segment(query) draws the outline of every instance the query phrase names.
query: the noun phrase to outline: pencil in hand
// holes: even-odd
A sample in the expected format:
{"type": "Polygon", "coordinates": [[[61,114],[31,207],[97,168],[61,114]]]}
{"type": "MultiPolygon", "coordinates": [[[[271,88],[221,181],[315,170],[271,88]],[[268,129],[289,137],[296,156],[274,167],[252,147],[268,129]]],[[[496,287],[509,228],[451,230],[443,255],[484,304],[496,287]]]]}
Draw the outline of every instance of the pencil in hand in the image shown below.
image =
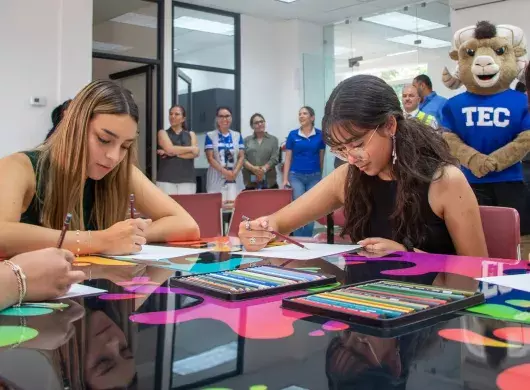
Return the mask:
{"type": "Polygon", "coordinates": [[[64,241],[64,239],[70,223],[71,221],[72,215],[71,213],[67,213],[64,221],[60,236],[57,244],[57,248],[60,249],[61,249],[64,241]]]}
{"type": "Polygon", "coordinates": [[[130,218],[133,219],[135,218],[135,195],[131,193],[129,198],[130,208],[130,218]]]}
{"type": "MultiPolygon", "coordinates": [[[[281,238],[285,241],[289,242],[301,248],[308,250],[311,250],[305,246],[297,241],[293,239],[288,236],[282,234],[273,230],[270,230],[269,232],[281,238]]],[[[246,217],[247,216],[242,216],[242,219],[247,222],[250,222],[250,218],[246,217]]]]}

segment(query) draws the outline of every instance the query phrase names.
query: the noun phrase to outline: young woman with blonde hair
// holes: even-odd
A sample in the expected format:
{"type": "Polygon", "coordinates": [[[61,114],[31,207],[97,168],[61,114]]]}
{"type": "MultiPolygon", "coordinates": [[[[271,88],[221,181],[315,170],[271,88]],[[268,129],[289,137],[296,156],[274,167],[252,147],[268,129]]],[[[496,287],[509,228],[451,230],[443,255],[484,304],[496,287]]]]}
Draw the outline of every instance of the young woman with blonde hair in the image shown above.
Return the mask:
{"type": "Polygon", "coordinates": [[[135,165],[138,130],[138,109],[130,92],[110,81],[94,81],[81,90],[69,106],[68,111],[49,141],[33,150],[8,156],[0,160],[0,250],[3,255],[11,255],[56,245],[67,213],[73,214],[70,229],[65,237],[63,248],[71,250],[75,254],[101,253],[106,254],[125,254],[137,252],[145,242],[160,242],[198,239],[200,234],[197,224],[186,211],[149,181],[135,165]],[[135,206],[140,213],[152,219],[127,219],[130,193],[135,194],[135,206]]]}

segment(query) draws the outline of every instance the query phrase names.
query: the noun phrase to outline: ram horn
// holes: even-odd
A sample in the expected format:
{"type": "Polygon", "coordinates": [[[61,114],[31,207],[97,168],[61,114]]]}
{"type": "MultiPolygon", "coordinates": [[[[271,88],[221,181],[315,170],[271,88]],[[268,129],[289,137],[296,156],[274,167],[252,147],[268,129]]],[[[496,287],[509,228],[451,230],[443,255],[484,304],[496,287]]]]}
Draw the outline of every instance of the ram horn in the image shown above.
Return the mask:
{"type": "Polygon", "coordinates": [[[442,76],[442,80],[445,86],[450,89],[455,90],[461,87],[462,83],[462,82],[459,78],[459,74],[458,65],[454,74],[451,74],[447,67],[444,67],[442,76]]]}

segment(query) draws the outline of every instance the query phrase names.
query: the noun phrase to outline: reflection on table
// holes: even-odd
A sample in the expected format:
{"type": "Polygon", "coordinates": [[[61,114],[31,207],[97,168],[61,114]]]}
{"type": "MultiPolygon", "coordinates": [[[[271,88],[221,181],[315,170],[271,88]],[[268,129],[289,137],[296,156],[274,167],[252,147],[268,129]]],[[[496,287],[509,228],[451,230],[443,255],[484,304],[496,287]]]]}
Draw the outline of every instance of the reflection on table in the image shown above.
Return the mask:
{"type": "Polygon", "coordinates": [[[502,274],[526,273],[527,265],[521,262],[409,253],[398,253],[374,260],[349,254],[313,260],[266,259],[239,256],[235,253],[219,251],[204,253],[193,259],[170,259],[175,268],[80,258],[79,265],[90,277],[86,284],[109,291],[101,296],[63,301],[67,307],[57,309],[35,308],[0,315],[0,387],[18,389],[105,389],[120,388],[143,389],[342,389],[457,389],[470,388],[493,389],[517,389],[530,374],[530,335],[529,320],[530,294],[477,282],[474,278],[502,274]],[[420,327],[411,327],[399,337],[385,338],[363,333],[355,325],[283,309],[281,299],[301,292],[293,292],[238,302],[227,302],[181,288],[171,287],[171,279],[182,275],[248,267],[256,264],[270,264],[287,268],[313,270],[335,275],[342,285],[383,278],[454,288],[483,291],[488,299],[484,305],[420,327]]]}

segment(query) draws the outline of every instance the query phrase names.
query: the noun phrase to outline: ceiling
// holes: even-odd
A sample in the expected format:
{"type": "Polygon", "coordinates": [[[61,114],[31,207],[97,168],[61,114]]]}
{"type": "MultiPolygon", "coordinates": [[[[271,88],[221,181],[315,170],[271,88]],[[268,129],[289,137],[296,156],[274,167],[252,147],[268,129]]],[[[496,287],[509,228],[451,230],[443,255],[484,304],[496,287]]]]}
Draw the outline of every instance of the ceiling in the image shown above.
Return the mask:
{"type": "Polygon", "coordinates": [[[119,16],[135,10],[147,7],[150,5],[148,1],[140,0],[93,0],[93,25],[97,25],[119,16]]]}
{"type": "MultiPolygon", "coordinates": [[[[334,23],[349,17],[353,17],[362,16],[394,8],[398,8],[418,2],[417,0],[298,0],[292,3],[284,3],[277,0],[182,0],[186,3],[210,7],[238,13],[241,13],[267,19],[280,19],[284,20],[297,19],[324,25],[334,23]]],[[[450,0],[441,0],[447,4],[450,0]]],[[[424,0],[428,3],[434,0],[424,0]]]]}
{"type": "MultiPolygon", "coordinates": [[[[340,58],[348,58],[354,56],[362,56],[366,59],[368,59],[389,54],[416,49],[412,46],[386,41],[387,38],[396,37],[411,33],[398,29],[355,19],[348,24],[344,23],[337,24],[335,27],[334,43],[336,48],[341,48],[340,52],[336,52],[336,56],[340,58]]],[[[418,33],[424,36],[445,41],[451,41],[450,14],[450,10],[446,2],[440,1],[435,1],[423,6],[411,6],[406,10],[402,8],[396,10],[401,13],[438,23],[447,27],[445,27],[418,33]]]]}

